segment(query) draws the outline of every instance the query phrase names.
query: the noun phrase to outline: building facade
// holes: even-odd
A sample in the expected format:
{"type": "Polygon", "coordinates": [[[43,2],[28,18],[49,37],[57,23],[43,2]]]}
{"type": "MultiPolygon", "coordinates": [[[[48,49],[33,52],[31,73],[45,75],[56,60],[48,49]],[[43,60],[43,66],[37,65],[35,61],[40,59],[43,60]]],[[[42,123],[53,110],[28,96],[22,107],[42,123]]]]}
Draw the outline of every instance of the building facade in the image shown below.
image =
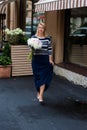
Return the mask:
{"type": "Polygon", "coordinates": [[[36,12],[44,12],[45,14],[45,19],[47,27],[47,33],[48,31],[50,36],[51,34],[53,41],[53,56],[55,64],[54,68],[54,72],[59,75],[63,76],[71,81],[75,82],[77,84],[84,85],[82,86],[87,86],[87,59],[86,61],[87,57],[87,1],[85,0],[44,0],[40,0],[35,4],[35,8],[36,12]]]}
{"type": "Polygon", "coordinates": [[[29,19],[31,23],[32,19],[32,1],[30,0],[25,0],[27,1],[23,0],[11,0],[13,1],[7,0],[2,0],[0,3],[0,43],[4,41],[5,40],[5,36],[4,31],[6,28],[13,29],[17,28],[18,27],[19,27],[25,31],[26,31],[26,27],[27,21],[29,24],[29,19]]]}
{"type": "MultiPolygon", "coordinates": [[[[53,58],[55,63],[54,70],[55,73],[65,77],[66,78],[76,83],[84,86],[87,87],[87,38],[87,0],[38,0],[13,0],[12,2],[8,0],[2,0],[2,2],[0,2],[0,14],[6,14],[3,20],[3,24],[2,23],[1,19],[0,22],[0,26],[1,24],[0,31],[0,36],[3,35],[2,29],[3,27],[7,27],[11,29],[13,29],[17,27],[19,27],[26,31],[26,25],[30,25],[27,27],[30,28],[31,36],[33,33],[33,29],[36,28],[37,23],[38,19],[41,20],[41,19],[46,22],[48,35],[52,35],[53,45],[53,58]],[[34,10],[34,2],[35,4],[35,13],[34,10]],[[3,1],[7,3],[2,3],[3,1]],[[5,25],[5,26],[1,27],[3,26],[1,25],[5,25]]],[[[0,38],[0,42],[4,39],[0,38]]]]}

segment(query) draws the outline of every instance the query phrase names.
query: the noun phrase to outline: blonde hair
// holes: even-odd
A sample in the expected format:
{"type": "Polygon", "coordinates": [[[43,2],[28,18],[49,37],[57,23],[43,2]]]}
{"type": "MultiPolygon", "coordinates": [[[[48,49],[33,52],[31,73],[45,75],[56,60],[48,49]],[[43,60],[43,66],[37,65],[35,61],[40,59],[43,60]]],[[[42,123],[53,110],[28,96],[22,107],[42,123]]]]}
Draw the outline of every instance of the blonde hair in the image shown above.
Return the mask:
{"type": "Polygon", "coordinates": [[[43,35],[46,37],[47,36],[46,29],[46,24],[44,22],[40,22],[37,27],[36,35],[38,36],[39,35],[38,30],[38,26],[41,25],[44,29],[43,35]]]}

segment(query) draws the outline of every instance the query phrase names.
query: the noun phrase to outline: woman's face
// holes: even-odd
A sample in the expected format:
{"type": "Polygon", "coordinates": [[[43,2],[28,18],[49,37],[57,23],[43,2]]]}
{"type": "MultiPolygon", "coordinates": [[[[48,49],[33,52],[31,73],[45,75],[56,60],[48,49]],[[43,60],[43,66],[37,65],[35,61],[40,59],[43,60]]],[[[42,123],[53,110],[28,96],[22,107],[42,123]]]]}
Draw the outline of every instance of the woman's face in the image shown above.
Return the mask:
{"type": "Polygon", "coordinates": [[[44,34],[45,29],[44,29],[43,25],[40,25],[39,23],[38,28],[38,33],[40,34],[44,34]]]}

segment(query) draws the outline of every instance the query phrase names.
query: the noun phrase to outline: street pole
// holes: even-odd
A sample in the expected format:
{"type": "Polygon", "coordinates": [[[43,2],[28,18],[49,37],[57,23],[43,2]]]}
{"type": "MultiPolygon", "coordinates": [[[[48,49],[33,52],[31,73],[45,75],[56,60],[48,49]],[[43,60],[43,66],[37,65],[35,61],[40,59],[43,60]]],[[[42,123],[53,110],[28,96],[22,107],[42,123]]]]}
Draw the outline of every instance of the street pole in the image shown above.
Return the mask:
{"type": "Polygon", "coordinates": [[[33,22],[34,10],[34,0],[32,0],[32,11],[31,24],[31,37],[33,34],[33,22]]]}
{"type": "Polygon", "coordinates": [[[19,18],[20,22],[19,24],[21,25],[19,25],[21,29],[25,30],[25,26],[26,20],[25,22],[26,16],[26,1],[24,0],[20,0],[20,20],[19,18]]]}
{"type": "Polygon", "coordinates": [[[34,18],[33,20],[35,11],[35,7],[34,3],[40,1],[38,0],[32,0],[32,11],[31,24],[31,34],[32,36],[34,32],[33,29],[33,22],[34,18]]]}

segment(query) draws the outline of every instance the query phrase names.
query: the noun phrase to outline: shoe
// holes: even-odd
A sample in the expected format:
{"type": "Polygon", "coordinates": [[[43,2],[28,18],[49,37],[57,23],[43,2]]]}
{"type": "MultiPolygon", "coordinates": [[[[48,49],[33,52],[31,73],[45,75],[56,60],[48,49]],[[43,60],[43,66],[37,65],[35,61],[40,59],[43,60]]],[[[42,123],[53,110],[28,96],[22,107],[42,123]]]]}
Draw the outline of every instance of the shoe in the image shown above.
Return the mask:
{"type": "Polygon", "coordinates": [[[42,105],[44,105],[44,101],[39,99],[39,103],[42,105]]]}
{"type": "Polygon", "coordinates": [[[39,100],[39,96],[37,96],[38,101],[39,100]]]}
{"type": "Polygon", "coordinates": [[[39,93],[37,93],[37,99],[39,99],[39,93]]]}

